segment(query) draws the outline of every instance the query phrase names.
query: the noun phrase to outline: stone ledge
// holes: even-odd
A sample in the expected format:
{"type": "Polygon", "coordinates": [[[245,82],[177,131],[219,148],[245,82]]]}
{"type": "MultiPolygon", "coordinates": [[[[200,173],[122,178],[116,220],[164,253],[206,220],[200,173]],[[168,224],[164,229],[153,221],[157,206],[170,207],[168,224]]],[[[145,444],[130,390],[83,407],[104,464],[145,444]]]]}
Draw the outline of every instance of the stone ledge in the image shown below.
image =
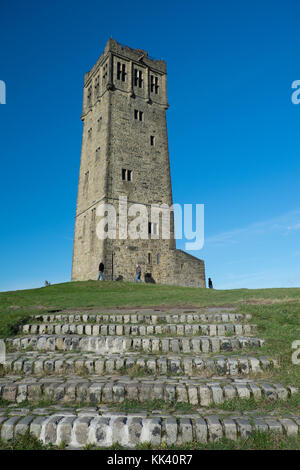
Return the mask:
{"type": "Polygon", "coordinates": [[[257,357],[245,356],[201,356],[189,355],[151,356],[130,353],[122,355],[114,354],[92,356],[88,354],[80,353],[50,352],[45,354],[35,351],[31,353],[11,353],[7,354],[4,370],[6,374],[12,373],[17,374],[23,373],[27,375],[58,374],[97,374],[101,376],[105,374],[130,372],[136,368],[136,372],[143,370],[149,374],[156,375],[173,374],[198,375],[213,374],[234,376],[238,375],[259,374],[279,366],[274,359],[261,356],[257,357]]]}
{"type": "Polygon", "coordinates": [[[279,384],[274,384],[261,380],[221,378],[217,379],[213,377],[209,379],[201,378],[161,378],[157,381],[150,378],[132,378],[125,376],[113,378],[101,378],[95,377],[85,378],[79,377],[61,378],[32,378],[19,380],[9,377],[0,380],[0,399],[10,402],[22,403],[26,401],[35,403],[43,399],[58,403],[87,403],[98,404],[121,403],[126,400],[136,400],[142,403],[151,400],[162,400],[167,403],[188,403],[192,405],[209,406],[213,404],[221,404],[234,398],[247,399],[253,398],[256,402],[264,398],[275,401],[279,399],[284,400],[299,392],[297,388],[289,386],[285,387],[279,384]]]}
{"type": "Polygon", "coordinates": [[[298,436],[300,432],[300,417],[276,418],[267,416],[250,418],[243,416],[236,416],[226,417],[215,415],[178,417],[173,415],[146,417],[136,414],[109,413],[100,415],[94,412],[88,412],[84,415],[72,414],[59,413],[43,416],[28,415],[24,417],[16,416],[8,418],[0,418],[1,432],[1,439],[6,442],[20,434],[24,434],[28,431],[45,444],[58,445],[62,443],[74,448],[81,448],[88,444],[104,447],[109,447],[117,443],[123,447],[134,448],[141,443],[149,443],[153,446],[159,446],[163,444],[170,446],[174,444],[181,445],[192,441],[201,443],[214,442],[223,437],[236,441],[238,437],[245,438],[250,436],[253,431],[277,432],[289,436],[298,436]]]}
{"type": "Polygon", "coordinates": [[[234,313],[181,313],[172,314],[163,312],[155,314],[137,313],[132,313],[122,314],[118,313],[100,314],[95,314],[76,312],[71,314],[43,315],[34,315],[30,318],[46,323],[51,322],[64,322],[68,323],[85,322],[108,323],[122,323],[126,324],[131,323],[143,323],[156,325],[161,321],[169,323],[178,323],[209,322],[240,322],[246,320],[250,320],[253,316],[234,313]]]}
{"type": "Polygon", "coordinates": [[[39,324],[26,324],[20,326],[20,331],[25,334],[33,334],[37,335],[50,334],[68,334],[98,336],[116,335],[120,336],[129,335],[135,336],[158,335],[187,336],[196,335],[223,336],[227,334],[236,335],[250,335],[256,331],[257,325],[228,323],[226,324],[183,324],[185,323],[177,324],[147,325],[131,324],[126,325],[120,324],[94,324],[90,323],[78,324],[72,323],[68,324],[58,323],[50,323],[46,324],[43,323],[39,324]]]}
{"type": "Polygon", "coordinates": [[[171,338],[165,337],[161,338],[153,336],[146,337],[118,336],[102,336],[54,335],[42,335],[40,336],[29,336],[6,339],[7,345],[14,350],[23,350],[27,349],[43,351],[79,351],[96,352],[100,354],[115,353],[121,353],[127,351],[142,351],[146,353],[156,353],[160,352],[167,353],[203,353],[238,350],[242,348],[247,348],[252,347],[257,348],[264,345],[264,340],[259,338],[245,336],[223,337],[200,336],[171,338]]]}

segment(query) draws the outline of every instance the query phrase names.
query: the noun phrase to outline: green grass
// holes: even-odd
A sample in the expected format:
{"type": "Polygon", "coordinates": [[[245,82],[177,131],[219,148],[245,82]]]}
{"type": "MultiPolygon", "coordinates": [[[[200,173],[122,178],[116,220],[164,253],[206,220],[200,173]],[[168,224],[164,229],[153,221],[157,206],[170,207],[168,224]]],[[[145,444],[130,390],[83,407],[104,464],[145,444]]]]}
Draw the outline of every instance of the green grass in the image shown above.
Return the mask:
{"type": "Polygon", "coordinates": [[[187,403],[168,403],[163,400],[157,399],[147,401],[142,403],[136,400],[131,400],[125,399],[123,402],[117,405],[112,404],[108,406],[113,410],[116,409],[119,411],[126,413],[146,411],[161,410],[172,413],[174,411],[185,413],[192,412],[196,410],[199,406],[195,407],[187,403]]]}
{"type": "MultiPolygon", "coordinates": [[[[252,397],[249,399],[244,399],[236,398],[228,400],[221,404],[211,404],[210,407],[205,408],[208,415],[222,409],[227,412],[237,412],[256,411],[257,415],[277,411],[275,412],[281,415],[294,413],[292,414],[300,415],[300,396],[298,394],[285,400],[280,400],[274,401],[266,398],[255,401],[252,397]]],[[[141,402],[137,400],[126,399],[122,402],[118,403],[104,404],[112,411],[118,411],[123,413],[142,412],[151,412],[154,410],[159,410],[169,413],[196,413],[200,405],[192,405],[188,403],[180,402],[167,402],[164,400],[157,399],[141,402]]],[[[17,408],[27,408],[32,411],[37,408],[50,408],[57,405],[64,408],[70,408],[77,410],[81,408],[101,406],[101,403],[79,402],[58,402],[51,399],[46,398],[36,401],[24,401],[16,405],[17,408]]],[[[13,404],[5,400],[0,400],[0,408],[5,408],[13,404]]]]}
{"type": "MultiPolygon", "coordinates": [[[[300,365],[292,364],[291,358],[293,351],[291,347],[293,341],[300,339],[300,304],[296,302],[291,303],[283,302],[268,305],[264,304],[248,305],[240,305],[238,311],[242,313],[251,313],[253,323],[257,323],[258,327],[257,335],[265,339],[265,345],[258,350],[259,355],[264,355],[272,357],[278,360],[280,368],[272,369],[271,373],[272,381],[286,385],[290,384],[300,387],[300,365]]],[[[269,377],[267,371],[265,376],[269,377]]]]}
{"type": "MultiPolygon", "coordinates": [[[[268,449],[277,450],[300,450],[300,440],[296,437],[288,437],[279,433],[267,432],[269,433],[255,431],[247,438],[240,438],[236,441],[234,441],[224,438],[214,442],[209,442],[205,444],[204,443],[192,442],[187,443],[180,446],[167,446],[164,444],[159,447],[155,447],[155,449],[182,450],[270,450],[268,449]]],[[[145,443],[137,446],[137,450],[142,450],[153,449],[150,444],[145,443]]]]}
{"type": "Polygon", "coordinates": [[[286,400],[278,400],[276,401],[265,398],[257,401],[255,401],[252,396],[250,399],[243,399],[237,398],[225,401],[223,404],[216,405],[212,403],[211,408],[216,409],[220,409],[231,412],[236,412],[257,411],[257,415],[266,414],[276,411],[276,413],[282,415],[286,414],[293,413],[299,416],[300,414],[300,398],[299,394],[291,397],[286,400]]]}
{"type": "Polygon", "coordinates": [[[256,304],[283,302],[287,304],[300,302],[300,288],[278,289],[257,289],[219,290],[160,285],[110,282],[85,281],[57,284],[42,288],[0,293],[0,336],[5,337],[19,332],[15,324],[26,323],[30,314],[46,313],[52,310],[58,310],[68,308],[79,308],[148,307],[154,306],[169,307],[173,306],[189,308],[211,306],[235,306],[249,303],[256,304]]]}
{"type": "MultiPolygon", "coordinates": [[[[293,341],[300,340],[300,289],[271,289],[251,290],[245,289],[221,291],[216,290],[144,284],[103,282],[87,281],[60,284],[38,289],[0,293],[0,337],[15,336],[18,332],[18,325],[27,322],[30,314],[40,314],[67,308],[79,309],[90,308],[107,308],[122,307],[126,308],[151,307],[161,307],[167,312],[169,307],[181,307],[190,310],[199,307],[220,306],[235,307],[238,313],[252,314],[251,323],[257,324],[256,336],[264,338],[266,343],[262,348],[235,351],[234,355],[243,355],[247,354],[271,357],[279,362],[280,368],[265,372],[262,377],[267,381],[300,387],[300,365],[292,364],[291,357],[293,351],[291,347],[293,341]]],[[[223,440],[205,445],[194,443],[185,444],[181,449],[300,449],[299,440],[270,433],[254,433],[250,438],[235,442],[223,440]]],[[[273,402],[266,400],[259,401],[234,399],[213,408],[231,412],[256,411],[260,413],[268,413],[274,411],[284,414],[293,413],[300,416],[300,401],[299,394],[286,401],[273,402]]],[[[188,413],[194,411],[190,404],[179,404],[169,405],[159,400],[150,401],[145,404],[127,401],[116,406],[119,411],[157,410],[180,411],[188,413]]],[[[0,450],[8,445],[15,446],[10,448],[33,448],[41,443],[34,443],[29,436],[27,442],[23,439],[10,444],[0,443],[0,450]]],[[[144,371],[133,371],[134,376],[148,372],[144,371]]],[[[230,356],[232,352],[221,353],[230,356]]]]}
{"type": "Polygon", "coordinates": [[[57,450],[63,447],[56,447],[50,444],[45,445],[39,440],[34,436],[28,432],[23,435],[19,435],[15,438],[7,442],[0,440],[0,450],[57,450]]]}
{"type": "MultiPolygon", "coordinates": [[[[253,314],[251,322],[257,324],[257,336],[263,337],[267,343],[262,348],[241,350],[239,354],[265,355],[277,359],[281,367],[265,373],[267,379],[271,373],[272,380],[286,385],[290,384],[300,386],[300,365],[293,365],[291,359],[292,351],[291,346],[293,341],[300,339],[300,289],[288,289],[236,290],[220,291],[208,289],[188,288],[147,284],[122,283],[87,281],[60,284],[38,289],[0,293],[0,337],[15,336],[18,331],[18,324],[26,322],[29,314],[70,307],[77,308],[91,307],[138,306],[167,306],[182,306],[186,305],[190,307],[219,305],[236,306],[237,312],[253,314]]],[[[222,354],[231,356],[232,352],[222,352],[222,354]]]]}
{"type": "Polygon", "coordinates": [[[222,305],[235,303],[243,301],[278,300],[293,300],[300,301],[300,288],[256,289],[219,290],[148,284],[139,284],[124,282],[118,283],[109,281],[100,283],[96,281],[85,281],[57,284],[42,288],[0,293],[0,307],[21,306],[32,308],[39,306],[58,308],[71,307],[100,307],[141,306],[178,305],[195,306],[222,305]]]}
{"type": "MultiPolygon", "coordinates": [[[[201,444],[196,442],[191,442],[178,446],[167,446],[164,444],[154,447],[147,443],[139,444],[136,449],[137,451],[166,449],[171,450],[266,450],[270,449],[279,450],[300,450],[300,442],[298,438],[294,437],[289,437],[276,433],[253,432],[247,439],[243,439],[239,438],[236,442],[223,438],[215,442],[211,442],[201,444]]],[[[60,446],[55,446],[50,444],[45,445],[28,432],[23,436],[18,436],[8,442],[0,441],[0,450],[60,450],[66,447],[63,442],[60,446]]],[[[102,448],[91,445],[86,445],[82,450],[102,450],[102,448]]],[[[104,449],[111,450],[121,450],[125,448],[117,444],[114,444],[110,447],[104,449]]]]}
{"type": "MultiPolygon", "coordinates": [[[[163,444],[160,446],[153,446],[149,443],[138,444],[135,450],[180,450],[184,451],[189,450],[270,450],[268,449],[277,450],[300,450],[300,440],[296,437],[290,437],[277,433],[270,432],[268,433],[255,431],[247,438],[240,438],[235,441],[230,440],[226,438],[223,438],[214,442],[203,443],[191,442],[186,443],[179,446],[175,445],[169,446],[163,444]]],[[[84,450],[100,450],[104,449],[91,445],[87,445],[84,450]]],[[[121,450],[125,448],[117,444],[115,444],[108,449],[115,450],[121,450]]]]}
{"type": "MultiPolygon", "coordinates": [[[[260,400],[255,401],[252,397],[249,399],[242,399],[238,398],[227,400],[221,404],[211,404],[211,406],[206,408],[207,413],[210,414],[222,410],[229,412],[234,412],[257,411],[257,415],[277,411],[275,412],[281,415],[294,413],[292,414],[300,415],[300,398],[298,393],[296,396],[291,397],[286,400],[270,400],[265,398],[260,400]]],[[[150,400],[146,402],[140,402],[136,400],[130,400],[126,399],[121,404],[112,404],[108,405],[111,410],[124,412],[125,413],[159,410],[172,414],[177,412],[182,413],[196,413],[199,408],[199,405],[192,405],[188,403],[178,402],[166,402],[163,400],[150,400]]],[[[77,406],[75,403],[73,406],[77,406]]]]}
{"type": "MultiPolygon", "coordinates": [[[[291,345],[293,341],[300,339],[300,289],[287,289],[237,290],[219,291],[210,289],[190,288],[145,284],[102,282],[88,281],[59,284],[38,289],[0,293],[0,337],[15,336],[18,332],[18,325],[27,321],[30,314],[71,307],[76,308],[97,307],[161,306],[175,306],[205,306],[220,305],[235,306],[238,312],[252,314],[252,323],[257,324],[257,336],[263,337],[266,341],[265,347],[256,349],[242,349],[239,354],[265,355],[278,359],[281,367],[272,371],[272,377],[280,383],[300,386],[300,365],[293,365],[291,361],[292,350],[291,345]]],[[[232,352],[225,353],[230,356],[232,352]]]]}

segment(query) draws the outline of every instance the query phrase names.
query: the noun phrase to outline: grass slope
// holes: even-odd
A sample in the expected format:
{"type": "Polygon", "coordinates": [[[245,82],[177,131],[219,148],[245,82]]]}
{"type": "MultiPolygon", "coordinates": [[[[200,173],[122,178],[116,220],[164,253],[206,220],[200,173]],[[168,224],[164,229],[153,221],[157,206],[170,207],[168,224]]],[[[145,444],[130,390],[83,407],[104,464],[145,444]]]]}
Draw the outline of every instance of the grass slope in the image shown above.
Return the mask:
{"type": "MultiPolygon", "coordinates": [[[[188,311],[193,307],[224,306],[235,306],[238,312],[252,314],[252,322],[258,325],[257,335],[265,339],[267,344],[258,350],[247,351],[254,355],[266,355],[278,360],[281,368],[273,370],[269,377],[271,381],[300,387],[300,365],[292,364],[291,357],[293,351],[291,347],[293,341],[300,340],[300,289],[269,289],[253,290],[243,289],[227,291],[156,285],[137,285],[133,283],[86,281],[60,284],[38,289],[0,293],[0,337],[11,336],[18,333],[18,325],[26,320],[30,314],[38,314],[65,308],[99,308],[103,309],[112,307],[145,307],[150,306],[165,307],[166,313],[169,306],[186,307],[188,311]]],[[[218,406],[227,411],[250,411],[260,413],[276,412],[300,415],[300,398],[298,394],[286,402],[273,403],[266,401],[259,403],[249,400],[233,400],[218,406]]],[[[299,448],[299,440],[261,434],[250,437],[246,442],[230,443],[222,442],[205,448],[214,448],[253,449],[258,448],[299,448]]],[[[133,403],[124,403],[124,412],[139,408],[140,405],[133,403]]],[[[21,442],[12,443],[12,448],[21,448],[29,442],[21,442]]],[[[192,443],[187,448],[203,448],[199,445],[192,443]]],[[[153,407],[150,402],[148,408],[153,407]]],[[[4,448],[0,442],[0,449],[4,448]]],[[[156,409],[160,407],[155,403],[156,409]]]]}
{"type": "MultiPolygon", "coordinates": [[[[300,440],[296,437],[289,437],[274,433],[254,432],[251,436],[246,439],[239,438],[236,442],[224,438],[213,443],[202,444],[195,442],[187,443],[181,446],[170,446],[162,445],[158,447],[152,447],[147,443],[138,445],[136,450],[180,450],[184,451],[191,450],[265,450],[273,449],[280,450],[300,450],[300,440]]],[[[65,446],[63,442],[58,448],[50,444],[46,445],[27,432],[24,436],[19,436],[7,442],[0,441],[0,450],[64,450],[65,446]]],[[[82,449],[87,451],[96,450],[103,450],[103,449],[92,445],[87,445],[82,449]]],[[[108,448],[103,448],[106,450],[123,450],[122,446],[116,444],[108,448]]]]}
{"type": "Polygon", "coordinates": [[[166,285],[140,284],[120,282],[111,282],[83,281],[58,284],[42,288],[0,293],[0,308],[16,305],[24,307],[31,307],[39,305],[58,307],[110,307],[176,305],[192,305],[197,306],[222,305],[248,301],[300,301],[300,288],[254,289],[220,290],[173,286],[166,285]]]}

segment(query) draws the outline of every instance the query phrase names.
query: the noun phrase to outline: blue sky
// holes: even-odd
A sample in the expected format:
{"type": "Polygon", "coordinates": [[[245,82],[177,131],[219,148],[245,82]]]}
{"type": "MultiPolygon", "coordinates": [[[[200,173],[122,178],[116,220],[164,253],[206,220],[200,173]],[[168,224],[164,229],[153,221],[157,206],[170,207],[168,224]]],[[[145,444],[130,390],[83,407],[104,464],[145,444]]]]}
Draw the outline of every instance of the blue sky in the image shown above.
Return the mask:
{"type": "MultiPolygon", "coordinates": [[[[81,113],[83,76],[99,58],[109,36],[128,46],[146,49],[150,56],[167,60],[169,101],[168,128],[174,203],[205,203],[205,247],[192,254],[205,259],[207,276],[212,277],[215,288],[300,287],[300,201],[299,196],[300,156],[300,106],[291,103],[292,82],[300,78],[300,39],[299,24],[300,6],[298,1],[193,1],[166,0],[109,2],[90,0],[83,2],[62,0],[49,2],[0,0],[0,79],[5,81],[7,88],[7,105],[0,105],[1,200],[2,204],[0,242],[0,291],[42,286],[46,279],[54,283],[70,280],[74,221],[82,130],[81,113]]],[[[182,241],[176,244],[181,248],[185,246],[182,241]]]]}

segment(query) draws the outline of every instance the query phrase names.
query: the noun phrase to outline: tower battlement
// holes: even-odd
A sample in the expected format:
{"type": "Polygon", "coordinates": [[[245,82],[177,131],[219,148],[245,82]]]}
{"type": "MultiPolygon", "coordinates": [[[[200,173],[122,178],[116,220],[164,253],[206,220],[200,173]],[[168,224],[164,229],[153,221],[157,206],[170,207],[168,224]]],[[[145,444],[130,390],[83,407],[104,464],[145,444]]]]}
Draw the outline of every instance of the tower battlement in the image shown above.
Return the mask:
{"type": "Polygon", "coordinates": [[[85,74],[84,83],[84,92],[82,118],[86,115],[99,99],[108,91],[113,91],[117,90],[128,94],[130,97],[143,99],[149,103],[153,102],[162,106],[168,109],[166,64],[164,61],[156,60],[149,58],[147,52],[140,49],[133,49],[118,43],[113,39],[110,39],[107,44],[102,54],[94,66],[89,72],[85,74]]]}
{"type": "Polygon", "coordinates": [[[164,61],[155,59],[149,56],[147,51],[140,49],[134,49],[128,46],[124,46],[116,41],[116,40],[112,38],[108,40],[108,41],[104,49],[104,51],[90,71],[85,74],[84,81],[85,85],[93,75],[99,68],[107,58],[110,53],[120,57],[128,61],[132,61],[136,63],[139,63],[152,68],[158,72],[163,73],[167,73],[166,62],[164,61]]]}

